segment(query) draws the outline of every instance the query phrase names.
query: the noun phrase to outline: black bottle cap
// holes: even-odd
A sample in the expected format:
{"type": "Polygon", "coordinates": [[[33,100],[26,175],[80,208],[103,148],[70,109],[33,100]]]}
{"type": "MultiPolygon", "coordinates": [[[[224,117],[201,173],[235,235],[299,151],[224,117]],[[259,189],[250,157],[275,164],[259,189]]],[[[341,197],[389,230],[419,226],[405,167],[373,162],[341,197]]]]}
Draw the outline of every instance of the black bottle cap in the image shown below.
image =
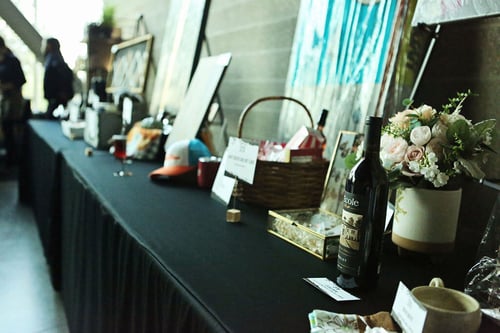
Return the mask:
{"type": "Polygon", "coordinates": [[[319,120],[317,124],[319,126],[323,126],[325,125],[328,114],[329,111],[327,109],[323,109],[321,113],[320,119],[319,120]]]}
{"type": "Polygon", "coordinates": [[[382,125],[382,118],[380,117],[373,116],[369,116],[366,118],[365,125],[369,125],[380,126],[382,125]]]}

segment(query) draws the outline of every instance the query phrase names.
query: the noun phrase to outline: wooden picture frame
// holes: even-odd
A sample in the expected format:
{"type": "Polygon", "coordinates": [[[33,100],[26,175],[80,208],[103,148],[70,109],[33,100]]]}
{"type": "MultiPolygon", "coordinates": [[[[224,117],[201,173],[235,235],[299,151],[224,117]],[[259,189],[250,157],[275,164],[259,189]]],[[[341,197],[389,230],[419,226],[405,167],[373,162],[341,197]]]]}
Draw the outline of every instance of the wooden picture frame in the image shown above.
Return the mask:
{"type": "Polygon", "coordinates": [[[345,184],[348,174],[350,170],[349,163],[355,160],[358,150],[362,148],[362,144],[364,136],[362,133],[347,131],[340,131],[329,167],[325,183],[325,187],[323,192],[323,196],[320,208],[328,211],[336,215],[341,216],[343,207],[343,200],[345,184]]]}
{"type": "Polygon", "coordinates": [[[148,34],[112,46],[111,53],[111,69],[108,76],[107,82],[106,93],[112,93],[122,91],[139,94],[143,94],[145,87],[149,68],[153,38],[152,34],[148,34]]]}

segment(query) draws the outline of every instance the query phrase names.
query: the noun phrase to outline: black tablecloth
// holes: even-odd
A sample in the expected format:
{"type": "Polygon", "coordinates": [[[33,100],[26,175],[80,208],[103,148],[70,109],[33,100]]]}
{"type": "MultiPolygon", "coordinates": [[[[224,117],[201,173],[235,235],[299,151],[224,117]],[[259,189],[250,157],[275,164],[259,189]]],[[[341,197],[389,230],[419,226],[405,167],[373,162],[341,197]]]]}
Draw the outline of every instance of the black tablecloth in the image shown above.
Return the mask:
{"type": "Polygon", "coordinates": [[[21,202],[32,204],[34,214],[38,227],[43,248],[51,273],[51,281],[57,291],[60,286],[60,266],[61,240],[60,232],[61,228],[60,213],[60,173],[61,151],[67,148],[83,150],[87,145],[82,141],[72,141],[62,134],[60,122],[51,120],[30,120],[25,132],[25,149],[21,161],[19,177],[19,195],[21,202]]]}
{"type": "MultiPolygon", "coordinates": [[[[241,204],[242,222],[236,225],[225,222],[226,207],[210,197],[209,192],[198,188],[149,181],[148,173],[158,167],[157,163],[135,162],[127,167],[134,173],[132,177],[121,178],[111,175],[120,165],[108,152],[96,151],[92,157],[84,156],[80,142],[60,150],[61,155],[60,180],[61,234],[57,235],[62,243],[62,296],[71,332],[199,332],[208,331],[257,332],[307,332],[309,328],[307,314],[315,309],[344,313],[370,314],[385,310],[390,311],[399,281],[403,281],[409,288],[428,283],[433,276],[441,276],[449,287],[463,289],[464,276],[471,263],[470,249],[464,248],[436,264],[427,258],[398,256],[395,248],[387,238],[381,275],[377,290],[355,294],[363,300],[351,302],[336,302],[303,281],[303,277],[327,277],[334,280],[337,274],[335,261],[325,262],[266,232],[267,213],[265,209],[241,204]]],[[[51,141],[55,133],[45,139],[51,141]]]]}

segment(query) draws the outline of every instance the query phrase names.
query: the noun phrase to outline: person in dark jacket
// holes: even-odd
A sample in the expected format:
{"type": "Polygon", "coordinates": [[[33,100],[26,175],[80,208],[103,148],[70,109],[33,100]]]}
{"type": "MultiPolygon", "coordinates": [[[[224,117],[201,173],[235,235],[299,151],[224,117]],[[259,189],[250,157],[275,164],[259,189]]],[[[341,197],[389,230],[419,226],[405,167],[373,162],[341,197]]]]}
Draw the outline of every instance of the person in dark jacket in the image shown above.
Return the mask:
{"type": "Polygon", "coordinates": [[[24,116],[24,100],[22,94],[22,86],[27,82],[19,60],[6,45],[4,39],[0,36],[0,92],[1,96],[0,107],[0,117],[2,128],[4,145],[7,152],[6,159],[7,166],[11,166],[17,163],[17,157],[16,148],[17,144],[20,139],[17,132],[18,126],[16,125],[23,121],[24,116]]]}
{"type": "Polygon", "coordinates": [[[73,72],[66,63],[61,53],[59,41],[55,38],[49,38],[44,41],[44,47],[43,45],[45,61],[44,68],[44,96],[48,103],[46,114],[47,118],[54,119],[55,117],[53,113],[60,105],[66,108],[68,101],[74,96],[73,83],[73,72]]]}

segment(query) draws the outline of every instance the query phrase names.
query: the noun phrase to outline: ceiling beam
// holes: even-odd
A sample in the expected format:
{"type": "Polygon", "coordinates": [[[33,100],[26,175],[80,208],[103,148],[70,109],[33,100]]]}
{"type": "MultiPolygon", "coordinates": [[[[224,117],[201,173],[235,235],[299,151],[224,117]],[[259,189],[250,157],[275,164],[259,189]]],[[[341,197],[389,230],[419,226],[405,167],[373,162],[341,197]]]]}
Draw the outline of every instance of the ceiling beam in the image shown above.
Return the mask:
{"type": "Polygon", "coordinates": [[[12,2],[11,0],[2,0],[0,3],[0,15],[12,29],[23,41],[34,54],[39,61],[43,62],[43,56],[41,48],[43,38],[40,34],[12,2]]]}

